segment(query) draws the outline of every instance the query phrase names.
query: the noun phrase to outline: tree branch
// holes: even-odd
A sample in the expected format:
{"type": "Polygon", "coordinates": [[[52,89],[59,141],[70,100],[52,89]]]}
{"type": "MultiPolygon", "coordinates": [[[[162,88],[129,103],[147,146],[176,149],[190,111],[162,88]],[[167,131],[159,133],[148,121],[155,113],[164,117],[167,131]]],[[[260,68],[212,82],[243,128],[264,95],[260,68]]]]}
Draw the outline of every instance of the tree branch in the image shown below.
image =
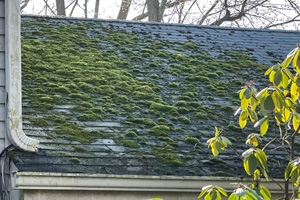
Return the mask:
{"type": "Polygon", "coordinates": [[[228,21],[233,21],[239,19],[240,19],[244,16],[245,16],[246,12],[245,14],[245,7],[247,3],[247,0],[244,0],[242,6],[241,11],[238,13],[234,15],[231,15],[231,14],[228,8],[227,1],[228,0],[225,0],[224,3],[224,7],[226,11],[226,12],[225,16],[211,24],[211,25],[215,25],[220,26],[223,22],[228,21]]]}
{"type": "Polygon", "coordinates": [[[205,20],[209,15],[211,11],[215,8],[219,1],[220,0],[216,0],[212,6],[210,8],[204,15],[201,19],[198,24],[201,25],[202,25],[205,20]]]}

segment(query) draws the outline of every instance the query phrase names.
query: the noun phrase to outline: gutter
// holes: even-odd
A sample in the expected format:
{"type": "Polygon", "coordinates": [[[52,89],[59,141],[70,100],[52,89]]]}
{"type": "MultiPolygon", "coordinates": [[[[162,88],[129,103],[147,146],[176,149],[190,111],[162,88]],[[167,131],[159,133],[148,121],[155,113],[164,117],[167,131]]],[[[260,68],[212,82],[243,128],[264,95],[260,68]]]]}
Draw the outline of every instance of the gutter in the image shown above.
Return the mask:
{"type": "Polygon", "coordinates": [[[36,152],[38,147],[39,141],[31,138],[27,137],[23,131],[22,126],[22,102],[21,71],[21,48],[20,25],[20,7],[19,0],[6,0],[5,3],[5,58],[6,88],[7,97],[6,101],[7,111],[7,132],[9,140],[14,146],[22,150],[33,152],[36,152]]]}
{"type": "MultiPolygon", "coordinates": [[[[181,192],[185,193],[196,192],[200,192],[202,187],[209,185],[217,185],[228,191],[233,191],[235,188],[228,183],[237,183],[242,182],[246,184],[254,182],[252,179],[225,177],[210,177],[176,176],[152,176],[130,175],[118,175],[96,174],[82,174],[60,173],[21,172],[14,172],[12,179],[14,187],[20,190],[54,190],[101,191],[140,191],[149,192],[153,191],[158,192],[181,192]]],[[[281,194],[283,193],[279,186],[275,182],[271,181],[262,180],[261,184],[268,188],[272,194],[281,194]]],[[[276,179],[275,181],[284,187],[284,179],[276,179]]]]}

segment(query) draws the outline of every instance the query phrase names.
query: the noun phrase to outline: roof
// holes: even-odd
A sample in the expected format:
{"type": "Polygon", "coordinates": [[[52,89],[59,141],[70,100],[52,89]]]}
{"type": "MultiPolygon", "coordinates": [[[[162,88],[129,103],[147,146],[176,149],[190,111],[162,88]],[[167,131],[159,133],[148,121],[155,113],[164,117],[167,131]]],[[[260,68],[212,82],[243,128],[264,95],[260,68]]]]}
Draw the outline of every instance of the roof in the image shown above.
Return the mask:
{"type": "MultiPolygon", "coordinates": [[[[237,125],[238,119],[233,117],[233,112],[239,105],[237,92],[244,81],[255,80],[256,88],[261,88],[269,83],[263,75],[268,66],[278,62],[299,42],[300,32],[288,31],[228,28],[211,26],[202,26],[103,20],[51,17],[22,16],[23,115],[23,129],[27,135],[40,141],[39,153],[31,153],[15,150],[11,156],[19,170],[25,172],[49,172],[72,173],[152,175],[201,176],[205,175],[226,176],[247,176],[243,171],[242,162],[237,153],[241,153],[246,147],[244,139],[248,134],[256,130],[250,125],[243,131],[237,125]],[[223,127],[224,135],[232,141],[238,152],[228,149],[215,159],[205,143],[213,134],[214,126],[223,127]]],[[[276,170],[272,172],[273,177],[281,177],[283,168],[287,162],[284,151],[273,151],[267,150],[269,166],[276,170]]]]}

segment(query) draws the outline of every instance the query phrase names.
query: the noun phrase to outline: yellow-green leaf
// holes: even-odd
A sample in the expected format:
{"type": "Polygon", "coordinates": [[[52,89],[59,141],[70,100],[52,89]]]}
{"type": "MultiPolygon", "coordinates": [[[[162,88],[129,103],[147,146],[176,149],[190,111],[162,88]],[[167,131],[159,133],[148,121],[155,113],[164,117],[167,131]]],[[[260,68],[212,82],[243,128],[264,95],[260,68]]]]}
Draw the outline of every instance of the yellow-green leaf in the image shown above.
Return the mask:
{"type": "Polygon", "coordinates": [[[282,85],[280,85],[284,88],[288,88],[287,87],[289,84],[289,79],[287,75],[286,75],[282,72],[281,71],[282,75],[282,85]]]}
{"type": "Polygon", "coordinates": [[[264,198],[264,200],[271,200],[271,194],[268,189],[264,186],[261,185],[260,188],[260,192],[264,198]]]}
{"type": "Polygon", "coordinates": [[[268,129],[269,125],[269,119],[266,120],[261,124],[260,129],[261,136],[264,136],[266,133],[268,129]]]}
{"type": "Polygon", "coordinates": [[[216,187],[220,193],[221,193],[225,196],[227,196],[227,195],[226,191],[222,188],[217,186],[216,187]]]}
{"type": "Polygon", "coordinates": [[[285,174],[285,179],[288,179],[290,177],[291,171],[294,165],[293,164],[293,163],[289,164],[288,164],[287,168],[285,169],[285,173],[284,176],[285,174]]]}
{"type": "Polygon", "coordinates": [[[202,192],[199,194],[198,198],[201,198],[207,191],[213,187],[213,185],[210,185],[206,186],[202,188],[202,192]]]}
{"type": "Polygon", "coordinates": [[[273,67],[270,68],[266,71],[264,75],[268,75],[269,74],[273,71],[273,67]]]}
{"type": "Polygon", "coordinates": [[[299,67],[300,67],[299,64],[299,53],[300,51],[299,48],[294,58],[293,62],[293,66],[294,68],[299,67]]]}
{"type": "Polygon", "coordinates": [[[257,168],[258,164],[257,158],[252,154],[249,156],[249,161],[248,159],[249,165],[249,171],[251,175],[252,175],[257,168]]]}
{"type": "Polygon", "coordinates": [[[239,120],[239,124],[241,128],[244,128],[245,127],[247,123],[248,111],[246,110],[247,111],[243,111],[240,115],[239,120]]]}
{"type": "Polygon", "coordinates": [[[276,73],[275,71],[272,71],[269,76],[270,83],[271,81],[273,84],[274,80],[274,77],[276,73]]]}
{"type": "Polygon", "coordinates": [[[244,93],[244,96],[247,100],[251,98],[251,89],[247,88],[244,93]]]}
{"type": "Polygon", "coordinates": [[[257,168],[254,172],[253,176],[254,180],[258,180],[260,176],[260,172],[257,168]]]}
{"type": "Polygon", "coordinates": [[[249,157],[251,156],[248,156],[244,158],[244,168],[247,174],[250,175],[251,175],[249,167],[249,157]]]}
{"type": "Polygon", "coordinates": [[[245,111],[248,109],[248,100],[245,98],[244,97],[241,101],[241,106],[244,112],[245,111]]]}
{"type": "Polygon", "coordinates": [[[258,118],[256,112],[250,109],[248,109],[251,119],[252,122],[254,122],[258,120],[258,118]],[[253,119],[253,120],[252,121],[252,119],[253,119]]]}
{"type": "Polygon", "coordinates": [[[277,74],[274,75],[274,82],[273,80],[274,85],[279,87],[281,82],[282,82],[282,73],[283,72],[279,71],[275,73],[277,74]]]}
{"type": "Polygon", "coordinates": [[[246,89],[242,89],[239,94],[240,99],[242,100],[244,97],[244,93],[246,89]]]}
{"type": "Polygon", "coordinates": [[[291,180],[293,184],[297,182],[299,175],[299,169],[297,168],[293,168],[291,174],[291,180]]]}
{"type": "Polygon", "coordinates": [[[294,49],[290,52],[282,63],[283,64],[281,64],[283,68],[284,68],[288,67],[290,63],[298,49],[299,48],[296,48],[294,49]]]}
{"type": "Polygon", "coordinates": [[[264,102],[264,108],[267,110],[274,110],[275,106],[271,95],[267,96],[264,102]]]}

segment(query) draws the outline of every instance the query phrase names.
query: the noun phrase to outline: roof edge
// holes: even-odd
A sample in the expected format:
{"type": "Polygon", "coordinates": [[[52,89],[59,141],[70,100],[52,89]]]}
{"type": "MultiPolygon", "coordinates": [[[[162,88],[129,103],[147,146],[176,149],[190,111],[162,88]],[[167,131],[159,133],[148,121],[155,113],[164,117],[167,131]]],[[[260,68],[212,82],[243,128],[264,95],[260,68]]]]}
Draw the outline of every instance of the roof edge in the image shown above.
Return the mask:
{"type": "Polygon", "coordinates": [[[37,151],[37,147],[39,143],[39,140],[32,139],[26,136],[22,129],[22,100],[21,95],[22,91],[21,84],[21,53],[20,20],[20,5],[18,0],[10,0],[5,2],[5,57],[6,65],[5,69],[6,77],[6,84],[5,86],[7,94],[7,131],[8,137],[11,143],[18,148],[27,151],[33,152],[37,151]]]}
{"type": "MultiPolygon", "coordinates": [[[[16,189],[29,190],[63,190],[110,191],[150,191],[173,192],[199,192],[201,188],[207,185],[217,185],[227,190],[231,190],[235,189],[228,183],[244,182],[246,184],[254,180],[246,178],[247,179],[228,177],[192,177],[185,176],[181,177],[177,176],[151,176],[129,175],[117,175],[95,174],[82,174],[60,173],[21,172],[15,172],[13,175],[13,185],[16,189]]],[[[262,180],[262,184],[269,189],[271,193],[282,193],[281,189],[278,185],[284,186],[284,179],[276,179],[275,181],[269,182],[262,180]]]]}
{"type": "Polygon", "coordinates": [[[103,22],[124,23],[136,24],[161,25],[167,26],[188,27],[198,28],[217,29],[232,30],[241,31],[245,31],[266,32],[281,32],[285,33],[290,32],[288,33],[293,33],[295,32],[300,33],[299,31],[295,30],[289,30],[273,29],[269,29],[247,28],[229,27],[225,26],[205,25],[184,24],[173,23],[153,22],[145,21],[127,20],[107,19],[92,18],[74,17],[54,16],[37,15],[27,14],[22,14],[21,16],[25,17],[40,18],[49,18],[59,20],[67,20],[94,21],[103,22]]]}

